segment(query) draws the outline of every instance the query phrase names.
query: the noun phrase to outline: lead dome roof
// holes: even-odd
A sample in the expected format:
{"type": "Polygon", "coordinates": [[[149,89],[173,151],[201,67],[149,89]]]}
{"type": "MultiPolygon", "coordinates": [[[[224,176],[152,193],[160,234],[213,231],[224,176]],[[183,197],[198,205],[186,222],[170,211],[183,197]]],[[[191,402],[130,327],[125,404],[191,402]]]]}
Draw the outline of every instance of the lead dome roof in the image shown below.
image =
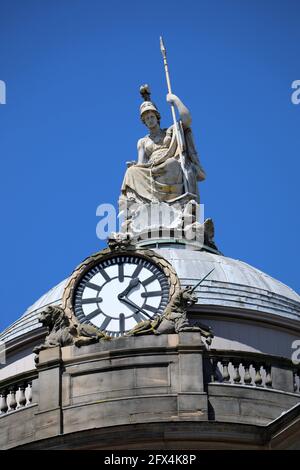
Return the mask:
{"type": "MultiPolygon", "coordinates": [[[[209,277],[197,290],[198,304],[210,306],[218,306],[259,311],[300,321],[300,296],[288,286],[244,262],[204,251],[195,251],[178,247],[154,249],[171,263],[175,269],[182,285],[194,285],[214,267],[213,273],[209,277]]],[[[3,331],[0,335],[0,341],[10,341],[40,327],[37,316],[46,305],[60,304],[65,286],[69,278],[67,278],[54,287],[40,298],[31,306],[26,311],[19,319],[3,331]]]]}

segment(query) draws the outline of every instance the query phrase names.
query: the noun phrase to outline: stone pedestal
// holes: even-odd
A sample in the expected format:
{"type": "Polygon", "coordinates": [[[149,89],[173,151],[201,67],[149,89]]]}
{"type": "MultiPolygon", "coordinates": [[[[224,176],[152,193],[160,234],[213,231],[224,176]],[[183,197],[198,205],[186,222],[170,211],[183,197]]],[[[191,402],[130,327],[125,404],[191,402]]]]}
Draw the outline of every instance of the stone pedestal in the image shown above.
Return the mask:
{"type": "Polygon", "coordinates": [[[79,349],[72,346],[62,349],[62,359],[64,366],[62,377],[62,403],[64,432],[71,432],[96,427],[148,422],[184,420],[188,417],[193,420],[207,419],[207,399],[203,389],[203,378],[202,355],[204,347],[199,332],[195,333],[185,333],[156,336],[124,337],[112,342],[104,342],[79,349]]]}

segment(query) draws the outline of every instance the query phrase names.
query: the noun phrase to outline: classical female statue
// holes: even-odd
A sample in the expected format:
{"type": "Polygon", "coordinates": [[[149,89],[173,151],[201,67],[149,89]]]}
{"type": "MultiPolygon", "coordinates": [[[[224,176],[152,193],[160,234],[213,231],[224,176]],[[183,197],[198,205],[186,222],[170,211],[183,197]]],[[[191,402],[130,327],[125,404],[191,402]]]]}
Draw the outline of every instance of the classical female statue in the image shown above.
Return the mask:
{"type": "Polygon", "coordinates": [[[205,179],[205,173],[200,164],[194,143],[191,128],[191,117],[188,109],[176,95],[169,93],[166,100],[177,107],[180,117],[177,123],[178,129],[177,133],[174,124],[164,130],[160,128],[160,115],[158,109],[150,99],[149,87],[145,84],[140,90],[144,100],[140,107],[140,118],[150,132],[138,141],[138,162],[130,162],[122,185],[120,203],[123,201],[139,203],[165,202],[171,204],[176,202],[193,200],[199,203],[199,194],[197,186],[197,182],[205,179]],[[181,139],[178,143],[178,134],[181,139]]]}
{"type": "Polygon", "coordinates": [[[173,125],[167,128],[160,128],[160,114],[156,106],[151,99],[148,85],[141,86],[140,92],[144,101],[140,107],[140,117],[143,123],[148,129],[148,134],[138,140],[137,146],[138,154],[137,161],[127,162],[127,169],[123,180],[119,202],[119,219],[121,231],[114,236],[126,239],[130,237],[136,241],[153,240],[163,239],[167,241],[171,239],[182,240],[188,244],[195,244],[200,248],[204,243],[217,251],[213,240],[214,228],[212,220],[208,219],[203,222],[203,210],[200,206],[198,182],[205,180],[205,173],[200,163],[195,146],[191,128],[191,116],[189,110],[177,96],[172,93],[165,46],[161,36],[160,46],[163,59],[168,91],[167,100],[171,107],[173,125]],[[175,116],[177,107],[179,119],[175,116]]]}

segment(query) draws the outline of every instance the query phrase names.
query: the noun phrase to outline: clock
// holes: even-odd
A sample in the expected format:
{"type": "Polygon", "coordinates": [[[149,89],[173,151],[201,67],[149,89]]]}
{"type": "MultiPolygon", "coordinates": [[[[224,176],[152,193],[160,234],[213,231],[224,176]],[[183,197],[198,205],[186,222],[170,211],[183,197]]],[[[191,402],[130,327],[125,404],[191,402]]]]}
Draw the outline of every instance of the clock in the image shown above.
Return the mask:
{"type": "Polygon", "coordinates": [[[163,268],[149,258],[141,256],[120,254],[105,257],[86,269],[74,288],[73,299],[73,308],[75,315],[81,323],[89,323],[111,336],[115,337],[125,334],[140,322],[157,316],[162,315],[169,301],[169,282],[163,268]]]}

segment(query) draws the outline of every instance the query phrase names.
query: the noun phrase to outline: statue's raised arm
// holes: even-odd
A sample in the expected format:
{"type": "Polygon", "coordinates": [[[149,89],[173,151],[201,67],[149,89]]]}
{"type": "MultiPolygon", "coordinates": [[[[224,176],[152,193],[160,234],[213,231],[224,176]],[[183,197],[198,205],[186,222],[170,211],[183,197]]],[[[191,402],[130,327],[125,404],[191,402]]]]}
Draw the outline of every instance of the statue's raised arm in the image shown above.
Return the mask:
{"type": "Polygon", "coordinates": [[[176,95],[168,92],[167,97],[167,102],[176,106],[177,108],[184,128],[189,128],[191,125],[192,120],[191,115],[188,109],[176,95]]]}

